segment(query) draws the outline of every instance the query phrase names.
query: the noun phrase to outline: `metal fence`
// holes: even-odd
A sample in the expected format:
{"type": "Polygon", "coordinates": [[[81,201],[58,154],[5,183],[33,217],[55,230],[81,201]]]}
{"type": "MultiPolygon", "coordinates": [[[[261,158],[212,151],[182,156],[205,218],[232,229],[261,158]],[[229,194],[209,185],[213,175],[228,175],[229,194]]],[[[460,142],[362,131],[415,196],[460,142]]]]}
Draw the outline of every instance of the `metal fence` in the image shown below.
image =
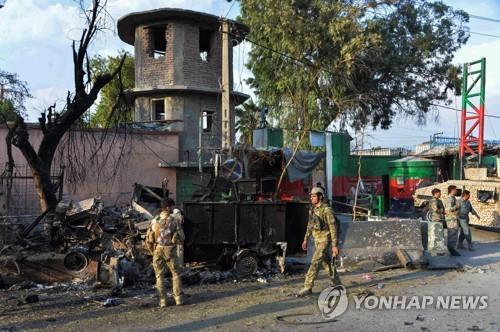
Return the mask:
{"type": "MultiPolygon", "coordinates": [[[[21,165],[15,166],[11,175],[6,167],[0,169],[0,219],[7,220],[15,219],[16,220],[31,220],[35,217],[41,214],[40,204],[31,170],[28,166],[21,165]]],[[[59,196],[62,192],[63,168],[54,168],[51,175],[52,180],[59,190],[59,196]]]]}

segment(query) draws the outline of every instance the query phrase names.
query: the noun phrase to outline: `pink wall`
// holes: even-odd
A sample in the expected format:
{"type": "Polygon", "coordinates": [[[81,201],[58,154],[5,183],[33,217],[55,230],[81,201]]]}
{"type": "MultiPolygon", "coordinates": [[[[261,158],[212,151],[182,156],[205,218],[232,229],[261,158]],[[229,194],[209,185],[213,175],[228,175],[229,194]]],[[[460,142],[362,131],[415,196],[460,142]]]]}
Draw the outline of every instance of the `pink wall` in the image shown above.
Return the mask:
{"type": "MultiPolygon", "coordinates": [[[[160,186],[164,178],[168,179],[168,188],[175,200],[176,178],[175,169],[159,168],[158,163],[178,162],[178,136],[173,133],[137,131],[117,134],[109,133],[103,138],[103,130],[95,130],[90,133],[83,134],[79,130],[66,135],[59,146],[59,155],[53,164],[53,168],[62,165],[66,166],[64,189],[64,199],[80,200],[97,196],[102,198],[106,204],[121,204],[130,202],[134,183],[136,182],[152,186],[160,186]],[[89,155],[102,140],[104,142],[103,147],[93,162],[89,162],[89,155]],[[80,165],[84,172],[76,173],[71,173],[69,165],[72,163],[80,165]],[[83,174],[85,181],[73,185],[70,178],[83,174]],[[113,173],[117,173],[116,177],[111,181],[113,173]],[[119,152],[123,152],[121,159],[119,152]]],[[[3,167],[7,161],[5,138],[8,131],[5,125],[0,125],[0,162],[3,167]]],[[[34,146],[38,146],[42,138],[42,131],[34,125],[29,125],[30,140],[34,146]]],[[[19,165],[27,164],[17,147],[13,147],[14,161],[19,165]]]]}

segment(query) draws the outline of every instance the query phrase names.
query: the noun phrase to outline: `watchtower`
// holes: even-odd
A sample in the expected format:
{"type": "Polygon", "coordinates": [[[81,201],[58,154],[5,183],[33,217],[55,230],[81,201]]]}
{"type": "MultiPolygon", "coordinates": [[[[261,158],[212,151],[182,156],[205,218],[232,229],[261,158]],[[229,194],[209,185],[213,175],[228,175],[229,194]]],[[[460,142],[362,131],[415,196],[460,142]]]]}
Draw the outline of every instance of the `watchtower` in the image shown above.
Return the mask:
{"type": "MultiPolygon", "coordinates": [[[[223,50],[222,20],[217,16],[186,10],[166,8],[128,14],[118,20],[118,33],[121,40],[135,47],[135,87],[132,92],[135,107],[134,122],[150,122],[159,124],[168,131],[177,132],[179,136],[179,162],[196,162],[199,143],[202,142],[205,159],[210,156],[210,150],[221,149],[222,134],[223,122],[222,110],[224,89],[229,89],[229,128],[234,128],[234,118],[232,109],[248,98],[245,94],[233,92],[232,61],[233,46],[237,45],[248,31],[248,27],[233,21],[226,21],[230,25],[227,63],[224,64],[229,72],[229,82],[223,87],[223,50]]],[[[230,136],[234,138],[234,132],[230,131],[230,136]]]]}

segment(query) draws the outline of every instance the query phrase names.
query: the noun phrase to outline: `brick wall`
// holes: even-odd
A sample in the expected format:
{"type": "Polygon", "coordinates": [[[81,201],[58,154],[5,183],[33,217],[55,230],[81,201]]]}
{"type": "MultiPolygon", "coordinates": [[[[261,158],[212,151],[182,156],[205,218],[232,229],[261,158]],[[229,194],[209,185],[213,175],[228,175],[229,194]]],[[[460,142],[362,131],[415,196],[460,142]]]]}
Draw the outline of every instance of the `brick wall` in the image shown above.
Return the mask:
{"type": "Polygon", "coordinates": [[[165,56],[157,59],[152,56],[153,42],[153,32],[146,26],[140,26],[136,28],[135,50],[136,62],[136,88],[143,89],[157,89],[174,85],[187,86],[187,87],[219,90],[219,83],[222,72],[222,37],[217,27],[201,27],[194,23],[182,21],[170,21],[166,23],[166,39],[167,43],[165,56]],[[206,62],[200,57],[199,46],[200,29],[212,31],[210,38],[210,50],[206,62]]]}
{"type": "Polygon", "coordinates": [[[184,66],[183,70],[184,78],[184,84],[190,86],[195,86],[215,89],[219,89],[219,80],[222,74],[222,56],[221,35],[218,30],[212,30],[210,44],[210,50],[207,61],[203,61],[200,56],[199,49],[199,35],[200,27],[186,24],[184,26],[185,31],[184,36],[184,66]]]}
{"type": "Polygon", "coordinates": [[[165,56],[157,59],[153,58],[153,32],[147,27],[141,26],[136,28],[135,54],[136,62],[136,70],[135,74],[136,80],[136,88],[147,89],[151,89],[160,88],[174,84],[173,76],[174,72],[173,65],[174,61],[173,46],[173,41],[174,27],[170,24],[166,24],[166,34],[167,44],[165,56]]]}

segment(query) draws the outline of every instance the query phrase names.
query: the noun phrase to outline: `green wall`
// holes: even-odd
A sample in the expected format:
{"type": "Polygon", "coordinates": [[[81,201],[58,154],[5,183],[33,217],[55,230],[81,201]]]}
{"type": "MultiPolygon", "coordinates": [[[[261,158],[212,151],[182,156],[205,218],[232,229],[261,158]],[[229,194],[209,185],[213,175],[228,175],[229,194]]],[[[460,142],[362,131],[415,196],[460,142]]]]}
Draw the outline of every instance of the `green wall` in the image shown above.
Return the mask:
{"type": "MultiPolygon", "coordinates": [[[[332,159],[333,176],[357,176],[358,172],[358,164],[359,156],[352,156],[350,153],[350,141],[351,139],[349,135],[344,133],[332,133],[332,149],[333,161],[332,159]]],[[[398,156],[361,156],[361,176],[380,176],[389,174],[389,161],[395,160],[401,158],[398,156]]]]}
{"type": "Polygon", "coordinates": [[[197,168],[176,168],[176,205],[181,207],[182,202],[186,200],[190,200],[194,192],[200,189],[200,187],[194,184],[193,180],[200,176],[197,168]]]}

